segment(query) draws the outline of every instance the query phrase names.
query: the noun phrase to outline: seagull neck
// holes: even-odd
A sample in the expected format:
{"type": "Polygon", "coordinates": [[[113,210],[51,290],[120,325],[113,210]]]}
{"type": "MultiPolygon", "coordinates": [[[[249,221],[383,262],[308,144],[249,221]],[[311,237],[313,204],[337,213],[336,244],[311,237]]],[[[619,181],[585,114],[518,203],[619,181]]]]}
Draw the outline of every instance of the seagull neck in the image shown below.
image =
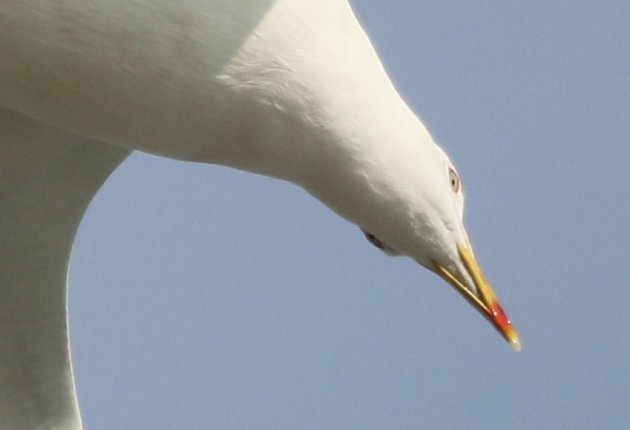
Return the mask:
{"type": "Polygon", "coordinates": [[[230,103],[239,113],[222,124],[228,138],[226,144],[209,146],[207,160],[296,182],[308,189],[315,183],[319,183],[323,173],[344,172],[350,163],[359,165],[388,152],[396,151],[395,147],[417,130],[419,122],[399,95],[389,78],[368,38],[357,21],[347,2],[326,1],[326,13],[321,13],[316,2],[298,2],[300,7],[293,7],[291,2],[279,0],[216,78],[231,94],[230,103]],[[305,22],[303,14],[308,14],[309,19],[305,22]]]}

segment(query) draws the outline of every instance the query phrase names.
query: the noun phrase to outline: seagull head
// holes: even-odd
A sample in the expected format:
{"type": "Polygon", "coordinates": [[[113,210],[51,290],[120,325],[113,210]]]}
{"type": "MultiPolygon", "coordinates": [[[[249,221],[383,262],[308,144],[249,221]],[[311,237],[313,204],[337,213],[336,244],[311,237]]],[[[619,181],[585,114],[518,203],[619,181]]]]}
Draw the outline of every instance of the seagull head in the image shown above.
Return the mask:
{"type": "Polygon", "coordinates": [[[407,169],[408,160],[399,160],[399,169],[394,176],[394,182],[401,185],[388,190],[388,197],[379,200],[385,210],[391,211],[391,218],[384,214],[378,216],[379,222],[374,223],[375,230],[365,227],[360,227],[370,243],[389,255],[407,255],[445,280],[479,312],[483,315],[517,352],[521,347],[518,334],[505,313],[478,263],[463,222],[464,212],[464,197],[462,183],[457,169],[443,150],[431,141],[419,151],[410,151],[409,155],[413,165],[414,153],[418,155],[415,168],[407,169]]]}
{"type": "Polygon", "coordinates": [[[433,140],[420,121],[414,116],[414,128],[409,132],[402,131],[396,135],[401,138],[383,143],[381,139],[359,136],[360,144],[344,143],[345,151],[339,151],[328,172],[319,172],[316,186],[306,187],[334,210],[357,225],[370,243],[387,254],[407,256],[439,276],[447,282],[493,325],[515,350],[520,350],[520,343],[516,330],[507,317],[477,261],[464,224],[464,198],[462,182],[455,166],[446,154],[433,140]]]}

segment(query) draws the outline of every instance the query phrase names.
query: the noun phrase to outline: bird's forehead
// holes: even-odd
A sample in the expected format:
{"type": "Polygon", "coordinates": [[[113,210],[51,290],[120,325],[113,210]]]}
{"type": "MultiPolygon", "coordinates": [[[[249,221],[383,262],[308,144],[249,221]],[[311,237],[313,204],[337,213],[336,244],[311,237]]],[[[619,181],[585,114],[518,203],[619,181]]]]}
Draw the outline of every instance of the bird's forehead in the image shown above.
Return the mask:
{"type": "Polygon", "coordinates": [[[449,156],[443,148],[437,144],[435,144],[434,147],[436,154],[437,157],[441,163],[442,167],[450,167],[455,168],[455,166],[451,160],[449,156]]]}

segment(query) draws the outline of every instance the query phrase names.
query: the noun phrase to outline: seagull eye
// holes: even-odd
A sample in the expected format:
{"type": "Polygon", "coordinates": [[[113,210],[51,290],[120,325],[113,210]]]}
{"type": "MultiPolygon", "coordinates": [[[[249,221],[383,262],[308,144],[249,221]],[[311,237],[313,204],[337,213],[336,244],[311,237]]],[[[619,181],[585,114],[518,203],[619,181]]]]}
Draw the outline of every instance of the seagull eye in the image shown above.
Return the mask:
{"type": "Polygon", "coordinates": [[[385,246],[384,243],[372,234],[368,232],[364,231],[364,234],[366,238],[370,243],[376,247],[381,250],[384,250],[385,246]]]}
{"type": "Polygon", "coordinates": [[[451,167],[449,167],[449,180],[451,188],[454,193],[458,193],[460,189],[460,180],[458,175],[455,170],[451,167]]]}
{"type": "Polygon", "coordinates": [[[373,245],[385,253],[389,255],[399,255],[396,251],[372,234],[362,229],[361,229],[365,236],[368,241],[373,245]]]}

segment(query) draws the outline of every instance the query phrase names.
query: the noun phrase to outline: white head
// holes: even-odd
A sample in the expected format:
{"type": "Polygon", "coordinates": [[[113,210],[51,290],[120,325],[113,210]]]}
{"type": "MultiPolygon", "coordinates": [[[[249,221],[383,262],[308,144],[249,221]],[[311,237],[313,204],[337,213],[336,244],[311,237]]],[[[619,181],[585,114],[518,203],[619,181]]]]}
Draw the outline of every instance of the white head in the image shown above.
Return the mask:
{"type": "Polygon", "coordinates": [[[477,263],[463,222],[464,208],[463,186],[457,169],[442,149],[434,143],[426,129],[413,115],[415,126],[405,132],[404,124],[398,132],[396,142],[365,144],[375,139],[367,138],[357,145],[345,142],[343,146],[351,151],[339,151],[329,170],[321,171],[317,180],[305,187],[342,215],[359,226],[370,243],[390,255],[405,255],[442,277],[487,318],[516,351],[521,348],[518,335],[503,311],[477,263]]]}

